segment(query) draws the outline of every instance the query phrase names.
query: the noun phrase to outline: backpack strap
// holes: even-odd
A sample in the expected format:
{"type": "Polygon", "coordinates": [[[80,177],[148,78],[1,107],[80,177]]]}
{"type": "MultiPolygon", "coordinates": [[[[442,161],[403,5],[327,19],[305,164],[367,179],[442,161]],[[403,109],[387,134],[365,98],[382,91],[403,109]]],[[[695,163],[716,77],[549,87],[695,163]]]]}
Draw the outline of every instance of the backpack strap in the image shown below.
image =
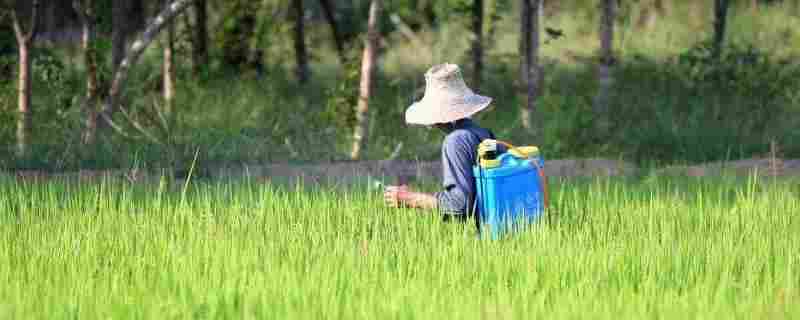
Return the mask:
{"type": "MultiPolygon", "coordinates": [[[[472,208],[468,215],[472,215],[475,220],[475,224],[478,235],[480,238],[481,230],[481,212],[478,207],[477,195],[480,187],[481,189],[484,183],[477,183],[482,180],[483,168],[482,170],[479,164],[479,159],[477,155],[477,150],[472,150],[476,152],[475,154],[475,161],[474,166],[478,168],[479,177],[473,177],[473,181],[475,188],[475,192],[471,195],[471,199],[468,199],[468,205],[467,209],[469,210],[469,204],[471,203],[472,208]]],[[[479,144],[483,142],[483,139],[476,133],[474,131],[468,130],[479,142],[479,144]]],[[[496,139],[494,133],[490,130],[486,129],[489,134],[489,139],[496,139]]]]}

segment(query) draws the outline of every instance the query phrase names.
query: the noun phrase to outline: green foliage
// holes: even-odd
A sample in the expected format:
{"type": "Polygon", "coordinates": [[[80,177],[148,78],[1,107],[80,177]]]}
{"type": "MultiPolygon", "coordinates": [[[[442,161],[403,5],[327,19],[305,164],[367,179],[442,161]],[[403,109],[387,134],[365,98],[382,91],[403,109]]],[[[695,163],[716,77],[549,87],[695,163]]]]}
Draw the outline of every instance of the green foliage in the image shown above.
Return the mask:
{"type": "Polygon", "coordinates": [[[0,176],[0,261],[2,316],[11,319],[203,318],[236,319],[305,319],[328,318],[357,319],[485,319],[489,318],[536,319],[622,319],[797,319],[800,315],[798,291],[800,258],[800,206],[797,181],[738,180],[734,178],[696,179],[648,175],[639,180],[618,179],[566,180],[550,184],[550,207],[540,224],[504,241],[482,241],[475,238],[474,224],[444,223],[435,213],[386,208],[381,193],[338,185],[284,187],[277,181],[208,182],[194,177],[185,184],[168,184],[166,179],[135,183],[106,179],[93,184],[65,182],[27,183],[0,176]]]}
{"type": "Polygon", "coordinates": [[[752,44],[745,45],[731,44],[722,49],[720,57],[716,58],[712,57],[712,42],[703,42],[686,51],[678,57],[679,74],[684,75],[683,81],[687,86],[701,90],[713,90],[735,92],[744,96],[755,96],[769,100],[774,100],[784,98],[795,89],[800,82],[800,68],[788,62],[779,63],[766,52],[762,51],[752,44]]]}
{"type": "MultiPolygon", "coordinates": [[[[484,19],[484,28],[488,34],[495,34],[496,32],[497,25],[509,12],[513,12],[511,9],[513,8],[514,4],[512,0],[488,0],[486,4],[485,10],[487,19],[484,19]]],[[[492,44],[488,44],[489,46],[494,45],[492,44]]]]}
{"type": "Polygon", "coordinates": [[[788,129],[784,120],[795,110],[796,96],[800,83],[800,65],[790,61],[778,61],[768,53],[763,51],[752,45],[729,45],[724,48],[718,61],[711,56],[711,44],[701,43],[680,56],[678,60],[678,72],[682,75],[684,84],[695,92],[715,95],[728,106],[720,113],[718,119],[739,122],[744,118],[748,120],[738,125],[745,128],[749,126],[756,131],[763,131],[774,138],[782,135],[778,130],[788,129]]]}
{"type": "Polygon", "coordinates": [[[347,43],[353,43],[366,29],[366,24],[368,12],[369,1],[349,1],[341,4],[337,3],[337,11],[339,14],[337,22],[340,29],[340,34],[343,40],[347,43]]]}
{"type": "Polygon", "coordinates": [[[796,92],[800,84],[800,68],[796,65],[777,62],[773,58],[751,46],[728,46],[718,60],[711,57],[709,44],[702,43],[677,57],[671,62],[662,63],[641,57],[625,60],[619,66],[615,75],[618,85],[615,95],[614,134],[605,141],[615,149],[641,161],[659,160],[709,161],[743,157],[767,152],[771,143],[776,142],[780,145],[793,145],[792,139],[786,135],[795,126],[796,92]]]}
{"type": "Polygon", "coordinates": [[[356,50],[350,50],[344,66],[333,87],[327,90],[326,95],[326,107],[323,113],[321,113],[321,121],[331,123],[340,128],[354,128],[356,121],[356,114],[355,109],[358,102],[360,78],[360,68],[361,62],[356,50]]]}
{"type": "MultiPolygon", "coordinates": [[[[3,14],[0,14],[0,141],[13,141],[13,124],[16,117],[16,84],[14,77],[17,65],[16,42],[9,24],[3,14]]],[[[13,154],[10,148],[10,144],[0,142],[0,154],[13,154]]],[[[3,166],[4,159],[0,158],[0,166],[3,166]]]]}
{"type": "Polygon", "coordinates": [[[64,81],[66,72],[64,63],[56,56],[54,55],[52,51],[44,48],[36,48],[33,52],[32,56],[31,69],[36,81],[49,84],[56,84],[64,81]]]}
{"type": "Polygon", "coordinates": [[[245,65],[250,62],[250,50],[253,37],[259,22],[256,15],[259,11],[259,3],[254,1],[230,1],[223,4],[220,10],[226,13],[222,16],[221,25],[217,30],[215,38],[224,62],[228,67],[241,69],[245,65]]]}
{"type": "MultiPolygon", "coordinates": [[[[546,26],[564,31],[564,37],[541,46],[541,61],[545,71],[543,95],[537,105],[543,118],[545,137],[543,148],[546,158],[617,157],[644,162],[693,162],[757,156],[766,153],[774,140],[785,157],[800,157],[800,97],[796,37],[792,31],[795,3],[763,6],[756,17],[733,9],[728,44],[718,62],[710,58],[709,44],[702,41],[710,30],[712,16],[689,12],[709,12],[710,2],[676,2],[657,19],[657,28],[636,27],[637,15],[652,1],[620,2],[614,89],[611,93],[610,132],[602,136],[593,130],[597,119],[591,106],[598,89],[594,55],[599,19],[596,1],[548,2],[546,26]]],[[[288,1],[282,0],[252,1],[210,1],[211,63],[194,77],[188,75],[186,43],[180,41],[178,61],[177,119],[167,146],[111,134],[101,137],[97,161],[105,167],[127,167],[143,163],[157,167],[188,162],[199,148],[201,161],[226,162],[309,161],[346,159],[345,146],[351,137],[358,94],[360,54],[370,0],[337,2],[337,16],[349,56],[342,66],[330,41],[330,30],[316,2],[307,2],[307,35],[314,78],[308,86],[297,86],[291,71],[294,64],[288,1]],[[235,64],[263,62],[265,71],[254,76],[254,66],[235,64]],[[254,49],[263,50],[264,56],[253,55],[254,49]]],[[[385,159],[402,143],[401,159],[433,160],[439,158],[441,132],[406,126],[403,120],[405,108],[421,97],[425,84],[421,74],[433,63],[454,62],[469,70],[469,34],[472,0],[404,0],[386,2],[381,24],[382,40],[370,109],[368,159],[385,159]],[[395,14],[413,29],[416,41],[399,34],[389,16],[395,14]]],[[[34,105],[36,121],[36,166],[56,168],[76,168],[75,152],[80,116],[79,107],[86,88],[79,51],[56,47],[42,51],[34,64],[34,105]]],[[[483,83],[478,92],[494,98],[493,109],[476,117],[480,123],[513,142],[523,144],[531,138],[520,128],[518,85],[518,0],[486,0],[486,52],[483,83]]],[[[14,121],[16,117],[15,46],[12,32],[0,32],[0,67],[9,70],[0,76],[0,167],[13,166],[14,121]]],[[[148,114],[159,104],[161,51],[154,45],[134,69],[126,90],[126,110],[149,127],[148,114]]],[[[110,1],[95,1],[101,25],[95,47],[98,51],[101,85],[107,85],[111,74],[108,68],[110,1]]]]}
{"type": "MultiPolygon", "coordinates": [[[[0,81],[0,125],[0,154],[10,155],[13,154],[12,147],[12,143],[14,140],[14,122],[16,119],[16,87],[15,83],[9,80],[0,81]]],[[[0,156],[0,167],[6,167],[8,162],[12,160],[11,157],[4,157],[0,156]]]]}
{"type": "Polygon", "coordinates": [[[112,16],[112,7],[113,1],[92,1],[94,8],[93,7],[95,21],[96,31],[101,34],[111,34],[113,25],[112,16]]]}
{"type": "Polygon", "coordinates": [[[55,52],[47,48],[37,48],[32,52],[33,98],[34,135],[33,146],[36,151],[33,158],[27,160],[23,166],[61,168],[73,166],[78,159],[77,146],[81,117],[80,106],[83,98],[81,94],[83,85],[82,75],[65,65],[55,52]]]}
{"type": "Polygon", "coordinates": [[[462,19],[465,17],[471,20],[472,0],[443,0],[441,1],[436,1],[434,6],[437,18],[441,21],[448,21],[452,19],[462,19]]]}
{"type": "Polygon", "coordinates": [[[95,57],[97,65],[97,73],[99,89],[101,95],[106,95],[112,80],[112,71],[110,62],[112,45],[110,39],[104,38],[94,40],[91,45],[95,53],[95,57]]]}
{"type": "Polygon", "coordinates": [[[8,81],[11,79],[12,69],[15,64],[16,50],[16,40],[11,29],[7,23],[0,16],[0,83],[8,81]]]}

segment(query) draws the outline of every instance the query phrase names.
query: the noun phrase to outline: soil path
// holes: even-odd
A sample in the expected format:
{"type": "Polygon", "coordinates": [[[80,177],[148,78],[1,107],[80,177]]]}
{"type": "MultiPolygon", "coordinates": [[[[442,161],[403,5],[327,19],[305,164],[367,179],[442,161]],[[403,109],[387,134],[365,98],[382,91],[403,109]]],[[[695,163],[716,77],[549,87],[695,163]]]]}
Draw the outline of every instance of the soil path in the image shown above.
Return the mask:
{"type": "MultiPolygon", "coordinates": [[[[441,164],[437,161],[420,162],[416,161],[386,160],[388,161],[352,161],[301,165],[287,164],[272,164],[221,166],[201,170],[199,178],[222,179],[252,178],[261,181],[303,181],[307,183],[321,183],[348,184],[370,179],[394,184],[397,180],[415,182],[429,182],[438,181],[441,176],[441,164]]],[[[791,160],[778,158],[774,159],[764,158],[712,163],[689,166],[672,166],[654,170],[648,172],[668,176],[689,176],[698,177],[731,174],[743,176],[755,174],[762,176],[800,177],[800,159],[791,160]]],[[[596,158],[592,159],[546,160],[545,170],[548,177],[558,178],[626,176],[643,173],[643,170],[628,162],[596,158]]],[[[49,173],[42,171],[17,171],[4,173],[23,181],[37,181],[64,178],[69,180],[92,181],[110,177],[137,182],[157,180],[159,176],[157,172],[130,169],[128,170],[85,170],[76,172],[49,173]]]]}

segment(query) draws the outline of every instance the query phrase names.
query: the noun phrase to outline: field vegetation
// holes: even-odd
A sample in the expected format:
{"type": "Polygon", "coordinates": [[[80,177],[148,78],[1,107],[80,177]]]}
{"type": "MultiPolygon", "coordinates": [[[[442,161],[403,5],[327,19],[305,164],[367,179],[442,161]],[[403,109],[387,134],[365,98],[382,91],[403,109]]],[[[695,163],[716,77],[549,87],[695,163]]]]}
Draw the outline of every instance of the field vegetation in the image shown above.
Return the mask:
{"type": "MultiPolygon", "coordinates": [[[[600,9],[581,1],[560,1],[547,4],[541,26],[564,34],[556,38],[542,32],[541,62],[545,83],[538,104],[543,126],[542,149],[548,159],[597,156],[651,163],[697,162],[758,157],[777,148],[780,157],[800,157],[798,60],[800,9],[795,1],[766,1],[755,11],[744,1],[733,1],[728,18],[728,29],[721,59],[712,59],[710,46],[714,16],[711,2],[675,1],[655,20],[647,20],[644,9],[651,1],[622,2],[616,18],[614,81],[608,115],[596,115],[591,107],[598,88],[596,73],[600,9]],[[608,130],[597,130],[599,122],[608,123],[608,130]]],[[[225,63],[231,40],[226,26],[236,26],[237,15],[210,14],[209,21],[212,36],[209,61],[196,76],[189,61],[188,31],[182,22],[176,25],[176,85],[173,120],[164,126],[153,120],[152,110],[162,108],[160,83],[163,48],[156,44],[147,50],[128,83],[125,107],[160,143],[145,139],[121,116],[118,120],[131,137],[109,133],[101,137],[96,149],[81,153],[80,132],[85,73],[78,48],[40,45],[34,52],[34,131],[29,158],[13,158],[15,92],[13,77],[0,77],[3,87],[0,96],[0,166],[15,169],[70,169],[144,166],[187,166],[199,150],[199,166],[220,162],[284,162],[342,160],[349,158],[359,74],[360,42],[368,1],[355,1],[339,9],[342,16],[342,33],[352,39],[341,64],[317,5],[311,5],[306,31],[310,49],[310,81],[302,86],[295,80],[291,24],[278,18],[286,4],[280,1],[264,1],[267,14],[258,14],[258,26],[249,40],[263,50],[259,69],[235,67],[225,63]]],[[[423,72],[434,63],[458,62],[471,77],[469,15],[457,8],[467,2],[452,0],[435,8],[439,18],[432,25],[402,1],[387,4],[381,22],[382,38],[369,117],[368,140],[362,159],[385,159],[397,151],[398,159],[437,159],[439,133],[404,126],[403,110],[423,94],[423,72]]],[[[484,81],[477,91],[495,98],[494,108],[477,119],[501,137],[524,146],[532,141],[519,122],[519,107],[523,102],[517,93],[519,20],[516,1],[487,1],[486,26],[484,81]]],[[[110,78],[107,57],[110,45],[106,38],[97,39],[101,80],[110,78]]],[[[8,70],[13,71],[14,56],[5,56],[8,70]]],[[[223,6],[219,12],[238,12],[223,6]]],[[[10,36],[7,47],[14,51],[10,36]]]]}
{"type": "MultiPolygon", "coordinates": [[[[79,45],[31,40],[32,112],[17,112],[15,43],[6,3],[0,3],[0,215],[0,319],[234,318],[239,319],[505,319],[509,318],[598,319],[799,319],[800,311],[800,184],[797,177],[779,177],[785,159],[800,156],[800,1],[730,1],[727,35],[718,58],[713,48],[714,1],[619,1],[612,57],[608,112],[597,114],[600,7],[588,1],[545,1],[540,56],[543,85],[537,107],[540,136],[522,128],[518,1],[486,0],[483,81],[477,92],[494,98],[493,107],[476,118],[503,140],[523,146],[538,138],[544,159],[603,157],[637,163],[640,168],[620,177],[548,179],[550,206],[531,229],[498,241],[478,238],[473,223],[444,222],[435,212],[388,208],[373,180],[318,183],[292,183],[264,175],[239,177],[209,175],[215,165],[259,164],[280,162],[285,168],[350,159],[360,74],[359,65],[369,0],[304,2],[271,0],[210,1],[207,18],[185,15],[174,21],[174,42],[160,37],[132,70],[119,111],[110,116],[120,127],[100,130],[93,143],[84,142],[87,72],[79,45]],[[663,165],[737,159],[770,156],[770,175],[669,176],[663,165]],[[192,26],[202,20],[208,27],[208,63],[194,65],[192,26]],[[335,2],[345,46],[339,55],[320,7],[335,2]],[[293,39],[304,22],[308,53],[307,83],[301,80],[293,39]],[[71,179],[68,171],[81,170],[81,177],[101,176],[105,169],[144,173],[142,179],[71,179]],[[167,99],[162,65],[167,51],[174,55],[174,100],[167,99]],[[669,3],[655,16],[647,8],[669,3]]],[[[423,73],[434,63],[459,63],[472,87],[470,1],[464,0],[385,0],[362,159],[436,160],[440,156],[442,132],[405,126],[404,110],[424,94],[423,73]],[[410,4],[432,4],[419,11],[410,4]]],[[[97,5],[99,36],[90,48],[97,51],[98,92],[108,92],[114,54],[126,41],[111,41],[111,16],[124,16],[116,1],[74,1],[97,5]]],[[[411,184],[425,191],[438,190],[440,183],[427,174],[411,184]]],[[[151,10],[162,1],[131,1],[151,10]]]]}
{"type": "Polygon", "coordinates": [[[252,181],[194,182],[187,184],[135,185],[111,180],[91,185],[62,182],[32,184],[6,179],[0,182],[0,315],[7,319],[181,318],[331,318],[364,319],[450,318],[469,319],[501,318],[602,319],[684,318],[701,319],[794,319],[800,316],[800,222],[797,181],[748,178],[684,179],[649,177],[551,181],[551,206],[540,223],[524,233],[499,241],[479,240],[472,224],[442,222],[436,215],[384,207],[379,194],[362,187],[289,186],[252,181]]]}

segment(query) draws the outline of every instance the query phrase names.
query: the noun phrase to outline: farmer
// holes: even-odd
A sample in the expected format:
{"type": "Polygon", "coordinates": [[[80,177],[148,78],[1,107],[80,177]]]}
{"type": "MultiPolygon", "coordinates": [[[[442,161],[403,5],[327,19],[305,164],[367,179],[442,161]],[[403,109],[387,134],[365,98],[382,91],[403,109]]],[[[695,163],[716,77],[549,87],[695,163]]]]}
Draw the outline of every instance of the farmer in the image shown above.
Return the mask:
{"type": "Polygon", "coordinates": [[[388,186],[384,193],[384,199],[387,205],[399,207],[406,207],[426,209],[437,209],[443,214],[445,219],[454,218],[465,218],[472,215],[474,199],[476,195],[476,186],[472,168],[476,161],[476,149],[483,139],[494,139],[494,135],[488,130],[480,127],[469,117],[490,106],[491,98],[476,94],[465,85],[459,66],[452,64],[442,64],[431,67],[425,74],[426,86],[423,98],[406,109],[406,123],[438,128],[446,133],[442,146],[443,190],[432,194],[412,191],[406,186],[388,186]]]}

